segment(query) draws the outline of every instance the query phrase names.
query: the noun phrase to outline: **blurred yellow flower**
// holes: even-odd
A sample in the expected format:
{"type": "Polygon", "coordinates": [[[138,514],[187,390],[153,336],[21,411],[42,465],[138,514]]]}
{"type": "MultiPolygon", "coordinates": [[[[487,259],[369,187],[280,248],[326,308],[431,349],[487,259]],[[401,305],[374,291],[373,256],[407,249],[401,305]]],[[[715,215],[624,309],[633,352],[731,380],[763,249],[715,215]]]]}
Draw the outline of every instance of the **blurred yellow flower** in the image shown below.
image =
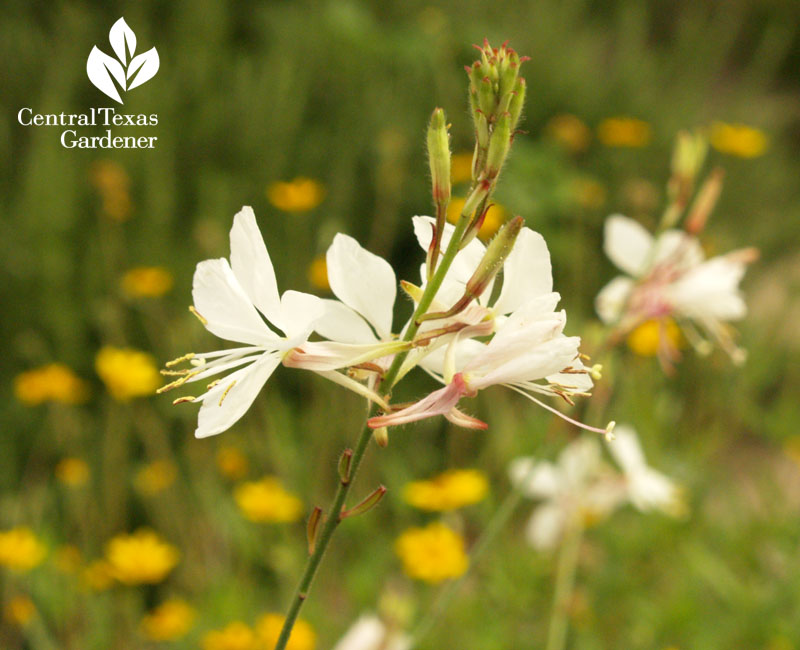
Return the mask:
{"type": "Polygon", "coordinates": [[[95,359],[95,367],[97,373],[114,399],[124,402],[140,396],[152,395],[162,382],[162,378],[158,371],[155,361],[151,355],[134,349],[106,346],[99,351],[95,359]]]}
{"type": "Polygon", "coordinates": [[[287,212],[303,212],[311,210],[321,203],[325,195],[325,189],[320,183],[313,179],[302,177],[298,177],[288,182],[274,182],[269,185],[267,191],[267,198],[272,205],[280,210],[287,212]]]}
{"type": "Polygon", "coordinates": [[[101,558],[90,563],[84,569],[82,575],[82,581],[85,586],[94,591],[103,591],[111,587],[113,583],[113,578],[111,574],[111,567],[109,563],[101,558]]]}
{"type": "Polygon", "coordinates": [[[4,611],[4,616],[5,620],[14,625],[22,627],[26,625],[32,620],[36,613],[36,609],[34,604],[28,596],[14,596],[5,604],[4,611]]]}
{"type": "Polygon", "coordinates": [[[66,574],[76,574],[80,567],[82,560],[82,556],[80,551],[75,545],[63,545],[54,550],[53,557],[53,561],[56,569],[66,574]]]}
{"type": "Polygon", "coordinates": [[[599,181],[590,177],[582,177],[575,180],[572,188],[575,201],[578,205],[584,208],[591,209],[601,208],[606,203],[607,192],[605,186],[599,181]]]}
{"type": "Polygon", "coordinates": [[[472,166],[473,152],[463,152],[452,155],[451,160],[451,180],[452,184],[457,185],[463,183],[469,183],[472,179],[472,166]]]}
{"type": "Polygon", "coordinates": [[[577,116],[570,114],[559,114],[549,120],[544,129],[545,135],[573,153],[580,153],[587,150],[591,141],[592,136],[590,128],[577,116]]]}
{"type": "Polygon", "coordinates": [[[402,533],[395,543],[395,550],[402,562],[405,573],[410,577],[430,583],[437,583],[460,576],[467,570],[469,562],[463,538],[444,524],[436,522],[422,528],[411,528],[402,533]]]}
{"type": "Polygon", "coordinates": [[[763,131],[746,125],[720,122],[714,122],[711,127],[710,141],[712,146],[720,152],[744,158],[754,158],[764,154],[768,146],[768,137],[763,131]]]}
{"type": "Polygon", "coordinates": [[[153,496],[163,491],[173,484],[177,476],[177,466],[171,461],[162,459],[151,462],[140,469],[137,473],[134,480],[134,484],[138,491],[147,496],[153,496]]]}
{"type": "Polygon", "coordinates": [[[652,140],[652,128],[650,124],[642,120],[629,117],[612,117],[602,121],[597,128],[597,135],[602,144],[611,147],[644,147],[652,140]]]}
{"type": "MultiPolygon", "coordinates": [[[[260,640],[264,648],[273,649],[277,643],[285,619],[283,615],[275,613],[267,613],[258,620],[255,627],[260,640]]],[[[313,650],[316,646],[316,634],[309,623],[301,619],[297,619],[295,623],[286,646],[287,650],[313,650]]]]}
{"type": "Polygon", "coordinates": [[[313,260],[309,266],[308,271],[308,278],[311,285],[316,288],[326,291],[330,290],[330,285],[328,277],[326,257],[324,255],[320,255],[313,260]]]}
{"type": "Polygon", "coordinates": [[[4,566],[19,572],[25,572],[39,565],[46,555],[46,549],[30,528],[24,527],[18,527],[0,532],[0,566],[4,566]]]}
{"type": "Polygon", "coordinates": [[[83,403],[87,400],[89,395],[88,384],[77,376],[67,366],[57,363],[53,363],[21,373],[14,378],[14,393],[17,400],[26,406],[35,406],[48,401],[58,402],[66,404],[78,404],[83,403]]]}
{"type": "Polygon", "coordinates": [[[137,267],[129,270],[123,275],[121,282],[123,291],[130,297],[141,297],[154,298],[162,296],[171,290],[173,283],[173,276],[166,268],[160,267],[137,267]]]}
{"type": "Polygon", "coordinates": [[[258,522],[279,523],[296,521],[301,516],[303,507],[302,502],[294,495],[286,491],[280,482],[276,477],[267,476],[258,481],[247,482],[237,486],[234,494],[236,502],[245,517],[251,521],[258,522]]]}
{"type": "Polygon", "coordinates": [[[108,562],[110,575],[120,582],[129,585],[161,582],[172,570],[178,562],[180,555],[177,549],[160,538],[154,531],[147,529],[140,529],[129,535],[125,534],[114,537],[106,546],[106,561],[108,562]]]}
{"type": "Polygon", "coordinates": [[[202,644],[202,650],[260,650],[256,635],[252,629],[242,622],[236,621],[229,624],[223,629],[210,631],[203,637],[202,644]]]}
{"type": "Polygon", "coordinates": [[[182,638],[191,630],[197,613],[195,609],[184,600],[180,599],[171,599],[162,603],[143,617],[140,627],[143,636],[152,641],[172,641],[182,638]]]}
{"type": "MultiPolygon", "coordinates": [[[[493,203],[487,213],[483,224],[479,230],[478,235],[481,239],[485,240],[491,238],[508,219],[510,214],[502,205],[493,203]]],[[[465,199],[460,197],[454,197],[448,205],[447,212],[447,220],[451,223],[455,224],[458,220],[465,203],[465,199]]]]}
{"type": "Polygon", "coordinates": [[[132,211],[132,203],[130,197],[130,179],[124,168],[117,162],[110,160],[97,160],[90,169],[90,181],[102,198],[103,210],[104,214],[115,221],[123,221],[129,218],[132,211]]]}
{"type": "Polygon", "coordinates": [[[249,463],[246,457],[238,447],[226,446],[220,448],[216,455],[217,466],[221,474],[227,478],[233,480],[238,480],[246,476],[249,470],[249,463]]]}
{"type": "Polygon", "coordinates": [[[636,354],[640,356],[657,356],[661,343],[661,337],[665,335],[667,345],[672,349],[679,349],[685,346],[679,326],[671,318],[661,320],[653,319],[644,322],[629,333],[627,340],[628,347],[636,354]]]}
{"type": "Polygon", "coordinates": [[[428,480],[415,481],[406,485],[404,489],[404,497],[407,503],[419,509],[431,511],[444,511],[453,510],[476,503],[484,499],[488,491],[488,480],[483,472],[473,469],[454,469],[445,472],[428,480]]]}
{"type": "Polygon", "coordinates": [[[73,487],[78,487],[84,485],[88,482],[90,472],[87,462],[82,459],[75,457],[65,457],[56,466],[54,472],[57,479],[66,486],[73,487]]]}

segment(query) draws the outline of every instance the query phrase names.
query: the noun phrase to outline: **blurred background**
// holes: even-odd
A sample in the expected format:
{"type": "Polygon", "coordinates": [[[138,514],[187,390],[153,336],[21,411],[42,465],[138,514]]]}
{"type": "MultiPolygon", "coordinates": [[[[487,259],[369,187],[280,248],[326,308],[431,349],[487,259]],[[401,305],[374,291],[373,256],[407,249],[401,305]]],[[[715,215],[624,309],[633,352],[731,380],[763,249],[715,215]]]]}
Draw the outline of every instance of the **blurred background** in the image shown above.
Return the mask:
{"type": "MultiPolygon", "coordinates": [[[[418,279],[421,258],[409,217],[431,211],[424,134],[430,111],[441,105],[452,124],[455,196],[466,191],[464,168],[472,143],[463,67],[475,58],[471,43],[505,41],[531,59],[522,69],[529,85],[524,122],[496,195],[495,229],[508,214],[519,214],[548,240],[556,284],[569,315],[567,333],[597,338],[593,297],[616,272],[602,253],[602,220],[618,211],[654,228],[664,204],[673,141],[679,129],[703,129],[712,141],[708,165],[726,169],[724,192],[702,240],[710,254],[756,245],[762,253],[743,283],[751,313],[738,327],[749,360],[739,369],[720,351],[704,359],[688,350],[670,377],[643,346],[623,346],[610,361],[610,418],[636,425],[650,463],[683,484],[688,512],[678,519],[626,509],[585,533],[569,615],[573,648],[800,648],[800,345],[800,184],[800,5],[789,0],[711,2],[547,0],[502,3],[329,0],[322,2],[10,2],[0,8],[0,211],[2,391],[0,418],[0,648],[266,648],[306,560],[305,518],[315,504],[326,507],[336,485],[336,455],[356,438],[365,407],[357,397],[311,374],[280,368],[247,415],[231,431],[206,441],[193,439],[197,408],[152,393],[163,382],[156,369],[178,355],[221,347],[188,311],[195,263],[229,254],[227,231],[241,205],[254,206],[281,287],[328,295],[323,254],[337,231],[345,232],[393,263],[400,278],[418,279]],[[125,95],[124,113],[158,114],[158,126],[125,128],[124,135],[157,135],[156,149],[64,149],[58,127],[21,127],[16,112],[77,113],[112,104],[86,78],[86,57],[94,44],[109,52],[108,29],[122,15],[137,35],[139,51],[156,46],[162,64],[153,80],[125,95]]],[[[358,497],[382,482],[390,490],[378,509],[340,528],[303,613],[294,648],[331,648],[358,616],[371,610],[399,629],[413,629],[436,596],[437,586],[410,578],[393,546],[402,531],[437,519],[404,500],[404,485],[451,468],[475,468],[488,478],[489,491],[479,502],[444,516],[470,546],[508,492],[507,463],[519,454],[553,459],[576,432],[512,394],[495,388],[470,403],[471,412],[490,423],[489,432],[463,431],[437,419],[393,431],[387,449],[371,448],[354,490],[358,497]]],[[[525,503],[470,575],[450,609],[419,648],[536,648],[544,646],[553,587],[554,556],[529,548],[522,533],[532,504],[525,503]]],[[[419,376],[400,391],[411,398],[434,385],[419,376]]],[[[411,310],[401,300],[396,329],[411,310]]],[[[105,127],[84,127],[80,134],[103,135],[105,127]]]]}

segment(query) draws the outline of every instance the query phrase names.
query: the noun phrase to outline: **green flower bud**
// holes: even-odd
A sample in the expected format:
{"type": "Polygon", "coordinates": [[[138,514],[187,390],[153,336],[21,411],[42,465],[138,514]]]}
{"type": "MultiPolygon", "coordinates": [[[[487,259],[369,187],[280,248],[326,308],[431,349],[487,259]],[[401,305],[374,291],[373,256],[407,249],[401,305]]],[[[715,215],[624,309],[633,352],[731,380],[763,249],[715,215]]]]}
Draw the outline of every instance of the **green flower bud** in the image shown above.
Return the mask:
{"type": "Polygon", "coordinates": [[[450,177],[451,155],[448,130],[444,111],[440,108],[436,108],[432,115],[427,134],[427,145],[432,182],[432,190],[434,202],[438,205],[449,203],[451,193],[451,182],[450,177]]]}
{"type": "Polygon", "coordinates": [[[514,131],[520,119],[524,105],[526,93],[526,83],[525,79],[521,77],[517,79],[514,90],[510,93],[511,97],[509,104],[508,110],[511,116],[511,125],[512,131],[514,131]]]}
{"type": "Polygon", "coordinates": [[[511,114],[506,111],[499,119],[492,133],[490,138],[486,162],[486,168],[487,178],[495,178],[499,173],[506,159],[511,143],[511,114]]]}
{"type": "Polygon", "coordinates": [[[525,223],[523,217],[517,216],[507,222],[489,244],[480,263],[470,279],[467,283],[465,295],[473,299],[480,296],[502,267],[504,263],[514,246],[516,239],[525,223]]]}

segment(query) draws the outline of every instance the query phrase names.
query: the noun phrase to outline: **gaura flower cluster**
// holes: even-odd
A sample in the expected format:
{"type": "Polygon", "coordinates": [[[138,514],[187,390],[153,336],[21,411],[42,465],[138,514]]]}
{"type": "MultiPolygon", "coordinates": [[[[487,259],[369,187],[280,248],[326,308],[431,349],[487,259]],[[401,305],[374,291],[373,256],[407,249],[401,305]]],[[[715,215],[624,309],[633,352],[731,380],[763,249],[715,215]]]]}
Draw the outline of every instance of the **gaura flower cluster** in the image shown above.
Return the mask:
{"type": "Polygon", "coordinates": [[[544,550],[555,548],[567,531],[576,527],[583,528],[596,524],[608,517],[612,512],[628,502],[642,512],[660,510],[675,517],[682,514],[685,509],[679,488],[671,479],[648,466],[635,431],[631,427],[620,425],[615,430],[615,440],[608,442],[608,449],[621,471],[603,460],[600,442],[596,438],[583,437],[574,441],[563,450],[557,462],[538,461],[528,457],[515,459],[509,469],[511,479],[527,497],[540,501],[526,527],[526,538],[535,549],[544,550]]]}
{"type": "Polygon", "coordinates": [[[435,109],[427,133],[427,140],[435,217],[414,217],[413,229],[425,256],[419,285],[404,281],[399,284],[417,307],[410,320],[397,329],[394,316],[398,282],[391,265],[345,234],[337,234],[327,252],[324,266],[333,300],[291,290],[280,294],[271,259],[251,208],[245,207],[235,216],[230,235],[231,258],[202,261],[194,273],[192,310],[211,333],[240,346],[204,353],[191,353],[167,364],[164,374],[176,377],[159,391],[204,381],[205,391],[175,401],[201,403],[196,437],[220,434],[241,418],[278,365],[310,370],[365,397],[381,411],[367,422],[375,430],[441,415],[459,426],[484,429],[489,425],[461,411],[460,400],[491,386],[503,385],[566,418],[538,396],[557,397],[571,404],[574,396],[587,396],[593,381],[579,351],[579,338],[565,335],[566,314],[556,308],[560,298],[553,290],[549,251],[541,235],[525,227],[521,216],[507,220],[487,245],[479,240],[493,208],[490,199],[514,137],[522,111],[526,86],[518,71],[524,59],[506,45],[494,49],[485,41],[478,60],[466,70],[470,80],[470,105],[476,137],[470,172],[472,186],[458,209],[455,225],[447,223],[451,192],[451,156],[447,123],[442,109],[435,109]],[[393,385],[417,366],[442,383],[444,387],[410,404],[391,404],[393,385]]]}
{"type": "MultiPolygon", "coordinates": [[[[211,333],[243,345],[205,353],[191,353],[169,363],[163,373],[177,378],[158,391],[162,392],[194,382],[209,381],[203,393],[175,401],[201,403],[195,436],[202,438],[224,432],[242,417],[278,365],[310,370],[372,400],[384,413],[368,422],[374,428],[398,425],[442,414],[457,425],[485,429],[487,425],[456,408],[461,398],[493,385],[503,385],[560,414],[535,396],[557,396],[571,403],[574,395],[587,395],[593,383],[579,353],[579,338],[565,336],[566,312],[555,310],[560,296],[552,290],[552,273],[548,248],[540,235],[518,223],[514,246],[500,263],[505,275],[497,298],[492,298],[497,267],[486,273],[487,257],[498,254],[491,247],[504,236],[502,231],[488,247],[474,238],[457,254],[430,308],[444,316],[424,321],[414,339],[404,342],[392,329],[398,282],[390,263],[362,248],[354,238],[338,233],[325,256],[334,300],[290,290],[280,294],[270,257],[251,208],[245,207],[236,215],[230,235],[231,258],[201,261],[194,275],[192,310],[211,333]],[[443,388],[402,409],[386,402],[380,381],[397,353],[408,352],[399,376],[418,366],[444,384],[443,388]],[[189,368],[176,369],[184,361],[189,368]]],[[[433,218],[414,217],[414,231],[423,250],[430,248],[433,218]]],[[[405,282],[401,285],[412,298],[418,298],[424,289],[428,272],[423,263],[421,287],[405,282]]],[[[446,223],[440,243],[446,248],[455,228],[446,223]]]]}

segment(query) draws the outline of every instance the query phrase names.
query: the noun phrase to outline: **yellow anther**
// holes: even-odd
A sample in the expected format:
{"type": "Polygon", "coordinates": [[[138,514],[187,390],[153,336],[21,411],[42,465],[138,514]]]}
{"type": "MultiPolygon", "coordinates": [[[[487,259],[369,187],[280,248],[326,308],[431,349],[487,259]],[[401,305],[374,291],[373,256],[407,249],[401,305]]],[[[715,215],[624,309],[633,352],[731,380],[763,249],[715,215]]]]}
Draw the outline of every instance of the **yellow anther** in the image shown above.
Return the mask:
{"type": "Polygon", "coordinates": [[[160,394],[168,391],[174,388],[181,386],[192,378],[197,375],[202,371],[197,370],[191,372],[168,384],[157,389],[156,393],[160,394]]]}
{"type": "Polygon", "coordinates": [[[607,426],[605,430],[604,436],[606,441],[610,442],[616,439],[613,431],[616,425],[616,421],[610,421],[607,426]]]}
{"type": "Polygon", "coordinates": [[[194,315],[198,318],[198,319],[204,326],[208,324],[208,323],[207,319],[200,314],[195,308],[194,306],[190,305],[188,309],[194,315]]]}
{"type": "Polygon", "coordinates": [[[234,380],[227,387],[223,393],[219,401],[219,406],[222,406],[222,404],[227,395],[237,382],[237,380],[234,380]]]}
{"type": "Polygon", "coordinates": [[[207,385],[207,390],[211,390],[213,388],[221,382],[221,379],[218,379],[213,381],[207,385]]]}
{"type": "Polygon", "coordinates": [[[598,363],[592,366],[589,371],[592,378],[597,381],[602,379],[602,373],[603,365],[598,363]]]}
{"type": "Polygon", "coordinates": [[[189,353],[166,363],[166,367],[169,368],[174,366],[185,361],[191,360],[195,355],[195,353],[189,353]]]}
{"type": "Polygon", "coordinates": [[[192,402],[196,401],[197,398],[193,396],[185,396],[176,399],[173,401],[173,405],[177,405],[183,403],[192,402]]]}

